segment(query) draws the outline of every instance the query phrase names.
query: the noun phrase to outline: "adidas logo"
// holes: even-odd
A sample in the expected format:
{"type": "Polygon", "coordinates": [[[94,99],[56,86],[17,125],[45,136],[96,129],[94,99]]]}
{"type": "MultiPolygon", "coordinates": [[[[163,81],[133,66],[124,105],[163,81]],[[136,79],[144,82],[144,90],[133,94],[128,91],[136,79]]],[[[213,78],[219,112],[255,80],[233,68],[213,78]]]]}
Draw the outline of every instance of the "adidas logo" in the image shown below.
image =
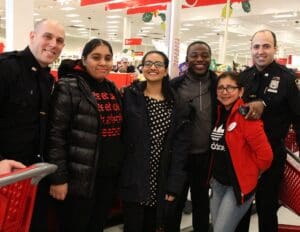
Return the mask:
{"type": "Polygon", "coordinates": [[[214,128],[213,133],[212,131],[211,137],[213,141],[219,141],[220,139],[224,134],[224,130],[223,125],[219,125],[221,126],[217,128],[214,128]]]}
{"type": "Polygon", "coordinates": [[[214,129],[211,135],[211,138],[213,141],[211,145],[211,148],[212,150],[225,151],[225,149],[224,145],[217,144],[220,139],[224,134],[224,130],[223,125],[221,125],[217,128],[214,128],[214,129]]]}

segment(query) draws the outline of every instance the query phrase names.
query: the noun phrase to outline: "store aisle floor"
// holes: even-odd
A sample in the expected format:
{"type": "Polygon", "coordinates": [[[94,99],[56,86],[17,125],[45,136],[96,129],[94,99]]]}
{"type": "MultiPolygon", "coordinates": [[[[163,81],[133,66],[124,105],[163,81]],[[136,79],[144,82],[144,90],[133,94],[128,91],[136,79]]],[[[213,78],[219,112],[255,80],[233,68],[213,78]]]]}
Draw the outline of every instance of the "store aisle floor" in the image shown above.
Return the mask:
{"type": "MultiPolygon", "coordinates": [[[[298,225],[300,226],[300,217],[296,215],[287,209],[283,207],[281,207],[278,212],[279,218],[279,223],[283,224],[298,225]]],[[[191,224],[192,220],[191,215],[183,215],[182,224],[181,223],[182,232],[188,232],[192,231],[191,224]]],[[[251,219],[250,232],[258,232],[258,228],[257,223],[258,219],[256,214],[254,214],[251,219]]],[[[119,225],[112,227],[105,230],[105,232],[121,232],[123,231],[123,227],[122,225],[119,225]]]]}

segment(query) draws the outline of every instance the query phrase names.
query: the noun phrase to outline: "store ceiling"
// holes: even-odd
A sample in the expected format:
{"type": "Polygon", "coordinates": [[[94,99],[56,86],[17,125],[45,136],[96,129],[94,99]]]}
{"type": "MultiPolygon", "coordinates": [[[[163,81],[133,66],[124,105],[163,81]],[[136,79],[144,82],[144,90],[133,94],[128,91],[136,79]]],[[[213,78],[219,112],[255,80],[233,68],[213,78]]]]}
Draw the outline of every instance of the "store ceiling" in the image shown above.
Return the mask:
{"type": "MultiPolygon", "coordinates": [[[[142,21],[142,14],[126,15],[126,10],[116,11],[104,11],[104,4],[97,4],[81,7],[78,0],[68,1],[68,4],[62,4],[57,0],[34,0],[34,19],[51,18],[58,20],[66,26],[67,37],[79,37],[85,40],[91,37],[96,36],[120,43],[123,41],[123,19],[127,16],[131,26],[131,37],[143,37],[143,44],[152,44],[152,40],[159,40],[164,39],[165,33],[159,24],[152,25],[146,24],[142,21]],[[108,18],[112,16],[120,16],[120,18],[108,18]],[[75,14],[71,18],[69,14],[75,14]]],[[[249,41],[251,36],[256,30],[264,28],[272,29],[277,33],[280,47],[280,53],[284,55],[295,54],[300,56],[300,0],[250,0],[251,6],[251,13],[246,13],[243,11],[240,3],[233,3],[233,13],[229,21],[228,32],[227,55],[235,56],[245,56],[249,55],[249,41]]],[[[180,41],[184,44],[190,43],[194,40],[203,40],[209,43],[213,49],[213,53],[217,55],[219,51],[220,36],[224,35],[225,20],[220,17],[224,4],[211,6],[183,9],[181,13],[181,22],[180,41]]],[[[4,18],[4,0],[0,0],[0,8],[4,18]]]]}

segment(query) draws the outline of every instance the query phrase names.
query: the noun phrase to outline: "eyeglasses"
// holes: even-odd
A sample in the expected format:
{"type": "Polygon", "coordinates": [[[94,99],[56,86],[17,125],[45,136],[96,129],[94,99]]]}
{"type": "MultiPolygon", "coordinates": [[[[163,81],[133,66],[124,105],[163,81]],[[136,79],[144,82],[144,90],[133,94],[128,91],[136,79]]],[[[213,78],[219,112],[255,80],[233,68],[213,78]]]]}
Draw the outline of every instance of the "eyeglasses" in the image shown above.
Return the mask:
{"type": "Polygon", "coordinates": [[[217,88],[217,92],[222,93],[223,93],[225,89],[227,93],[232,93],[234,90],[240,88],[237,86],[230,86],[230,85],[226,87],[222,86],[218,86],[217,88]]]}
{"type": "Polygon", "coordinates": [[[151,62],[153,61],[145,61],[143,65],[143,66],[148,68],[152,67],[153,64],[156,68],[164,68],[165,66],[165,64],[163,62],[159,61],[151,62]]]}

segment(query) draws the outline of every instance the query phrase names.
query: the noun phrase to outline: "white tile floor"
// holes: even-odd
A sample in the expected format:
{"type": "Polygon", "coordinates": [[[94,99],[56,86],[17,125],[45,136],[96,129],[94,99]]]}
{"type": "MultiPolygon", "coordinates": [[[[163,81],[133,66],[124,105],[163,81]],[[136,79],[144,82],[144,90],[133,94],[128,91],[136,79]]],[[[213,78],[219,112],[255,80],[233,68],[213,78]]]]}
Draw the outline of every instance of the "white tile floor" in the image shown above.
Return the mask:
{"type": "MultiPolygon", "coordinates": [[[[287,209],[283,207],[281,207],[278,212],[279,222],[281,224],[299,225],[300,227],[300,217],[293,213],[287,209]]],[[[191,227],[192,218],[191,220],[191,215],[183,215],[181,226],[182,230],[186,232],[190,231],[191,230],[187,229],[191,227]]],[[[254,214],[251,219],[250,232],[258,232],[257,223],[257,216],[258,215],[254,214]]],[[[112,227],[105,230],[105,232],[119,232],[123,231],[123,227],[122,225],[119,225],[112,227]]]]}

